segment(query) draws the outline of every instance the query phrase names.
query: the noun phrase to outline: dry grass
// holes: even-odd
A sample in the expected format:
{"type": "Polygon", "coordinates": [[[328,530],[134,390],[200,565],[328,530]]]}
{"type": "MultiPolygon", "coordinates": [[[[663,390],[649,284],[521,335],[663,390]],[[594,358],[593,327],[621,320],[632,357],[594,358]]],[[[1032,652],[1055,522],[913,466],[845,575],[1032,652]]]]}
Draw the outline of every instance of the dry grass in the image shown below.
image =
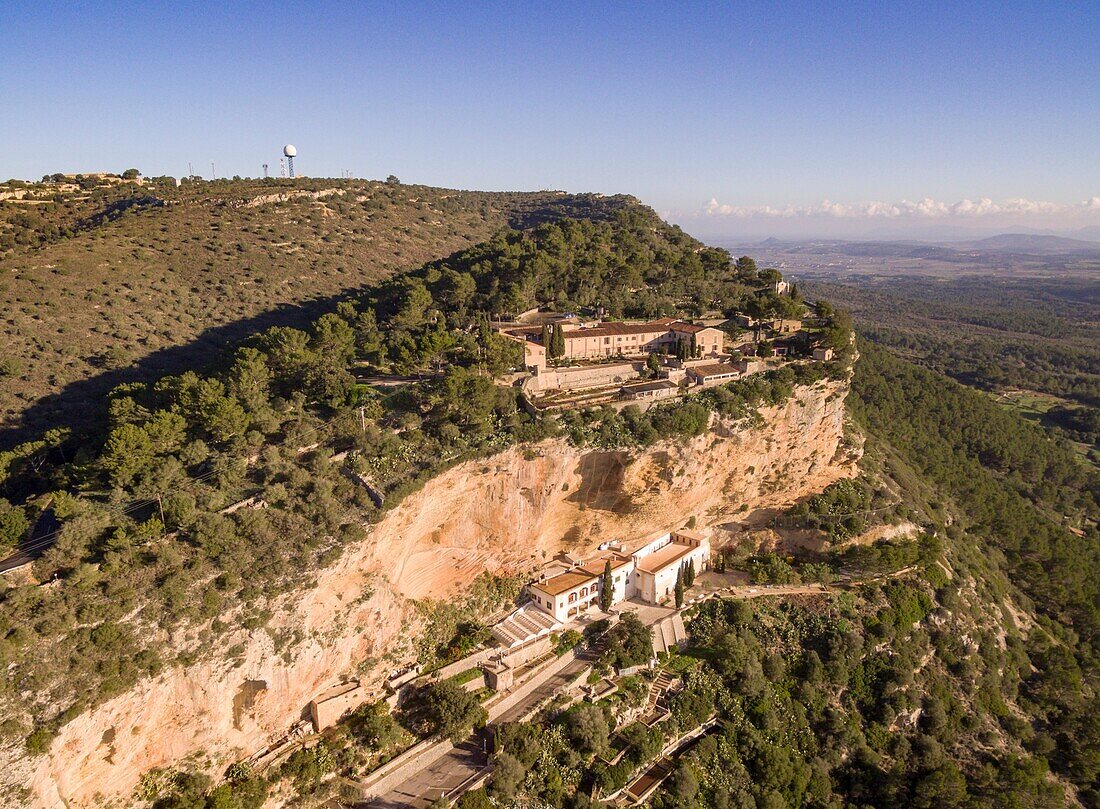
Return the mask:
{"type": "Polygon", "coordinates": [[[45,244],[15,246],[0,255],[0,448],[9,447],[50,427],[77,424],[95,410],[91,406],[115,384],[208,365],[225,346],[269,325],[305,323],[334,298],[365,284],[482,241],[504,225],[521,226],[566,215],[588,216],[623,203],[621,198],[574,197],[552,192],[522,193],[469,192],[362,181],[304,180],[296,181],[230,181],[154,187],[149,201],[122,210],[131,194],[150,195],[149,187],[116,186],[95,191],[61,193],[29,222],[26,206],[0,201],[0,233],[42,234],[45,244]],[[257,198],[291,191],[326,192],[322,197],[303,193],[288,200],[246,205],[257,198]],[[53,225],[72,234],[55,235],[53,225]]]}

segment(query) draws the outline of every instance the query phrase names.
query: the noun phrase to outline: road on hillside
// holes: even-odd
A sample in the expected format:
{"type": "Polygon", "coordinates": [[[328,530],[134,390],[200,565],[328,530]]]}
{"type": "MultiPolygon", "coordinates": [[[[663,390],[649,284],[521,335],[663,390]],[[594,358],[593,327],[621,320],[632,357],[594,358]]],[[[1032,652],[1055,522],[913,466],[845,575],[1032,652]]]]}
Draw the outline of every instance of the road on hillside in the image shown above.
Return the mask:
{"type": "Polygon", "coordinates": [[[488,731],[482,730],[470,739],[458,746],[387,794],[361,805],[375,809],[425,809],[442,795],[461,788],[465,784],[472,781],[488,768],[488,731]]]}
{"type": "Polygon", "coordinates": [[[43,510],[34,527],[31,536],[9,556],[0,561],[0,573],[9,571],[34,561],[42,555],[52,545],[60,526],[52,507],[48,507],[43,510]]]}
{"type": "Polygon", "coordinates": [[[552,697],[591,665],[593,659],[586,655],[578,658],[553,675],[469,740],[457,746],[430,766],[420,771],[386,794],[360,805],[374,809],[424,809],[444,793],[452,797],[489,768],[487,746],[492,727],[518,720],[539,704],[552,697]]]}

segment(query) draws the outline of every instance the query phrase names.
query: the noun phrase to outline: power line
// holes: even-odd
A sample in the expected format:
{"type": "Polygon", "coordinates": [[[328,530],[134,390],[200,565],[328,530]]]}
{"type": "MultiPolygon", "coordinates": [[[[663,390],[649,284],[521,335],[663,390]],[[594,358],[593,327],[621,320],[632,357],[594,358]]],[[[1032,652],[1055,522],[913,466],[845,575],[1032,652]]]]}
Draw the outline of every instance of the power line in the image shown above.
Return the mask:
{"type": "MultiPolygon", "coordinates": [[[[185,492],[183,487],[173,489],[169,489],[154,498],[141,498],[132,502],[124,508],[114,513],[118,516],[128,516],[140,510],[159,502],[165,497],[171,494],[185,492]]],[[[47,548],[60,534],[64,527],[62,526],[33,540],[27,544],[16,548],[11,556],[23,553],[31,553],[40,549],[47,548]]],[[[329,426],[347,414],[338,414],[314,426],[309,426],[296,437],[301,438],[317,432],[322,428],[329,426]]],[[[220,470],[214,469],[188,479],[189,484],[203,483],[220,474],[220,470]]],[[[291,438],[289,436],[282,441],[269,444],[267,446],[282,446],[291,438]]]]}

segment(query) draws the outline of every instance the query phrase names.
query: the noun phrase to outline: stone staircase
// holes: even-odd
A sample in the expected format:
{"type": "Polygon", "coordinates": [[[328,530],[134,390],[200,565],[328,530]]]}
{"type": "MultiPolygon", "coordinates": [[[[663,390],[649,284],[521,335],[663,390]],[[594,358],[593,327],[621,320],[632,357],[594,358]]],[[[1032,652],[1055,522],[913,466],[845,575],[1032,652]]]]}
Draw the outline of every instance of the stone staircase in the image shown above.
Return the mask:
{"type": "Polygon", "coordinates": [[[510,615],[492,627],[491,632],[494,638],[506,648],[512,648],[540,636],[548,634],[563,625],[554,619],[555,618],[529,602],[519,607],[510,615]]]}
{"type": "Polygon", "coordinates": [[[676,613],[660,621],[653,627],[652,638],[654,654],[658,654],[681,648],[686,644],[688,636],[680,613],[676,613]]]}
{"type": "Polygon", "coordinates": [[[656,710],[659,700],[675,681],[675,679],[668,671],[662,671],[651,685],[644,714],[651,714],[656,710]]]}

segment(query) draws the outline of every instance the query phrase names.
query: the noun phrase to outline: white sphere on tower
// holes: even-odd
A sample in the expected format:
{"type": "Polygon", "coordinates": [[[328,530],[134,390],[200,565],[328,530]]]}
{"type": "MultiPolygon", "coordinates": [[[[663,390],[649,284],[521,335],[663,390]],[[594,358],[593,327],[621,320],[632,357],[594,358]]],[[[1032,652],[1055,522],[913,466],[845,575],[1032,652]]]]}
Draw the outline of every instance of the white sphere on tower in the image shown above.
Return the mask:
{"type": "Polygon", "coordinates": [[[296,147],[291,144],[286,144],[283,150],[285,157],[292,157],[296,156],[297,152],[296,147]]]}

